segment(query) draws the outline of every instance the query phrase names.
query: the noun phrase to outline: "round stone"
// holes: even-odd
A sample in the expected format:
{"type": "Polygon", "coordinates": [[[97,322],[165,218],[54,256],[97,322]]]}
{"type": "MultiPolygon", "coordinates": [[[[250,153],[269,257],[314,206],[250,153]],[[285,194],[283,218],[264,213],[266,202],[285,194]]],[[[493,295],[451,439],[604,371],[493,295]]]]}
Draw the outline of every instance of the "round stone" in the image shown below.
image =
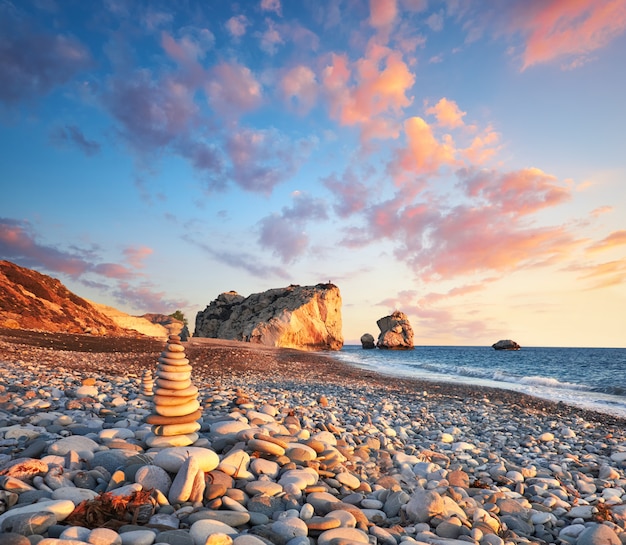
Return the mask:
{"type": "Polygon", "coordinates": [[[189,401],[197,400],[197,395],[184,396],[165,396],[156,394],[153,398],[154,404],[158,406],[172,406],[181,405],[191,402],[189,401]]]}
{"type": "Polygon", "coordinates": [[[171,389],[178,390],[182,390],[191,386],[192,384],[190,379],[180,381],[176,380],[172,380],[157,378],[155,382],[158,388],[171,389]]]}
{"type": "Polygon", "coordinates": [[[180,360],[181,359],[185,359],[184,351],[176,352],[167,350],[161,353],[162,357],[170,359],[180,360]]]}
{"type": "Polygon", "coordinates": [[[258,439],[250,439],[248,442],[248,447],[253,450],[261,453],[273,455],[277,456],[281,456],[285,454],[285,449],[279,445],[275,443],[264,440],[258,439]]]}
{"type": "Polygon", "coordinates": [[[156,405],[154,410],[158,414],[162,416],[166,416],[170,417],[175,416],[182,416],[191,414],[196,412],[200,407],[198,400],[194,397],[185,403],[180,405],[168,406],[162,406],[156,405]]]}
{"type": "Polygon", "coordinates": [[[88,542],[92,545],[122,545],[122,539],[120,535],[112,529],[104,528],[96,528],[91,531],[89,535],[88,542]]]}
{"type": "Polygon", "coordinates": [[[196,432],[196,431],[200,430],[201,426],[198,422],[191,422],[187,423],[176,424],[162,425],[158,425],[153,427],[153,433],[158,436],[165,436],[182,435],[196,432]]]}
{"type": "Polygon", "coordinates": [[[153,460],[154,464],[171,473],[177,473],[187,457],[192,456],[195,458],[201,471],[206,473],[214,470],[219,465],[219,457],[213,450],[205,448],[192,446],[184,448],[176,447],[163,449],[157,453],[153,460]]]}
{"type": "Polygon", "coordinates": [[[202,410],[198,410],[194,412],[186,415],[176,416],[165,416],[153,414],[146,417],[146,421],[148,424],[157,425],[182,424],[183,423],[197,421],[202,415],[202,410]]]}
{"type": "Polygon", "coordinates": [[[172,481],[167,471],[157,465],[144,465],[137,470],[135,474],[135,482],[142,485],[143,489],[156,489],[167,495],[171,486],[172,481]]]}
{"type": "Polygon", "coordinates": [[[195,544],[205,544],[210,535],[217,534],[224,534],[232,536],[236,536],[240,533],[236,529],[220,521],[204,519],[205,520],[200,520],[192,524],[189,530],[189,533],[193,539],[195,544]]]}
{"type": "Polygon", "coordinates": [[[169,365],[164,363],[160,363],[157,367],[158,376],[162,376],[161,372],[167,372],[180,373],[191,372],[192,370],[191,365],[169,365]]]}
{"type": "Polygon", "coordinates": [[[334,529],[328,530],[321,533],[317,541],[318,545],[331,545],[334,543],[348,542],[357,543],[369,543],[368,535],[364,532],[355,528],[336,528],[334,529]]]}
{"type": "Polygon", "coordinates": [[[197,441],[199,437],[197,433],[172,436],[158,436],[150,433],[146,438],[145,441],[148,446],[154,448],[173,447],[177,447],[191,445],[197,441]]]}

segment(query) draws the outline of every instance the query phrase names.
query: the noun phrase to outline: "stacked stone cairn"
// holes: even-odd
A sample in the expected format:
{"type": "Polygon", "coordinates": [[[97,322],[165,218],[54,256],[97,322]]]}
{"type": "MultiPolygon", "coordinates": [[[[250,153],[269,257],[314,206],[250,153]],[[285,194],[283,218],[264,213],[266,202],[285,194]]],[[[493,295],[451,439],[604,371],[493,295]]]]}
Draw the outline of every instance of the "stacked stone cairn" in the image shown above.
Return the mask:
{"type": "Polygon", "coordinates": [[[184,348],[178,335],[169,335],[165,350],[162,352],[156,372],[156,389],[153,397],[154,407],[153,414],[146,416],[146,422],[152,425],[151,433],[146,437],[146,443],[149,447],[156,448],[178,447],[191,445],[197,441],[199,437],[197,432],[201,426],[198,421],[202,415],[198,398],[198,388],[192,384],[191,377],[192,368],[185,356],[184,348]]]}
{"type": "Polygon", "coordinates": [[[153,390],[154,386],[154,378],[151,370],[147,369],[143,371],[141,379],[141,395],[147,398],[151,398],[154,394],[153,390]]]}

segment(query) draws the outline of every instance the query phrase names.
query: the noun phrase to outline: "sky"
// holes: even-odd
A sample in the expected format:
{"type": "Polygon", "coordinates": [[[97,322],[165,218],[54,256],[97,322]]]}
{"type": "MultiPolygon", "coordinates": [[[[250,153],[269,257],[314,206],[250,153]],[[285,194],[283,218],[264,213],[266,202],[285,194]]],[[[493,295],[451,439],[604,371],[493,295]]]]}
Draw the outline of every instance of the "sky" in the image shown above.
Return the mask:
{"type": "Polygon", "coordinates": [[[626,60],[626,0],[241,0],[142,1],[138,0],[0,0],[0,257],[59,279],[74,293],[134,315],[182,310],[190,321],[222,292],[233,290],[245,296],[273,288],[331,282],[341,288],[344,342],[354,345],[365,332],[378,336],[377,320],[397,309],[408,315],[418,345],[488,345],[509,337],[523,346],[579,346],[626,347],[626,60]]]}

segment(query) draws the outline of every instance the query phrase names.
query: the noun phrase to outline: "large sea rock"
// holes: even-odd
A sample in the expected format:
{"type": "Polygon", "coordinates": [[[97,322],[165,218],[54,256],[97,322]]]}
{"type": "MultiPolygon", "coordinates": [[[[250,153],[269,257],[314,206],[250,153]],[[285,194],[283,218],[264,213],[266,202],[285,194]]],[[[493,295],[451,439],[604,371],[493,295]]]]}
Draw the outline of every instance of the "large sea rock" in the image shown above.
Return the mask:
{"type": "Polygon", "coordinates": [[[235,340],[261,344],[266,346],[295,348],[306,350],[339,350],[343,345],[341,309],[342,300],[338,287],[329,283],[312,286],[291,285],[285,288],[278,288],[244,297],[233,291],[221,294],[196,316],[194,336],[235,340]]]}
{"type": "Polygon", "coordinates": [[[393,349],[398,350],[414,348],[413,339],[413,330],[408,319],[407,315],[399,311],[394,311],[391,315],[383,317],[377,321],[380,332],[376,345],[381,349],[393,349]]]}
{"type": "Polygon", "coordinates": [[[508,339],[503,339],[505,340],[500,340],[491,346],[496,350],[520,350],[520,345],[516,342],[512,340],[508,339]]]}

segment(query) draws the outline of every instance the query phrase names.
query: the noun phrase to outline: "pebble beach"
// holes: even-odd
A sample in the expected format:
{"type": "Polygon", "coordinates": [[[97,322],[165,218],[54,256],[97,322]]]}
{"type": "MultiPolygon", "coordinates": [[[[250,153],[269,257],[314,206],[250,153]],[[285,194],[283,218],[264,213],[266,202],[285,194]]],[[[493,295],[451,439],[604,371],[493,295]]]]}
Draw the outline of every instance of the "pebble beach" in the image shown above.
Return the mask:
{"type": "Polygon", "coordinates": [[[157,545],[343,545],[365,543],[376,545],[506,545],[519,544],[626,545],[626,422],[617,418],[512,392],[387,377],[348,366],[326,355],[195,338],[183,344],[200,408],[199,426],[191,445],[154,448],[154,429],[148,422],[155,402],[141,383],[146,370],[154,371],[166,343],[152,339],[110,338],[0,330],[0,545],[157,545]]]}

